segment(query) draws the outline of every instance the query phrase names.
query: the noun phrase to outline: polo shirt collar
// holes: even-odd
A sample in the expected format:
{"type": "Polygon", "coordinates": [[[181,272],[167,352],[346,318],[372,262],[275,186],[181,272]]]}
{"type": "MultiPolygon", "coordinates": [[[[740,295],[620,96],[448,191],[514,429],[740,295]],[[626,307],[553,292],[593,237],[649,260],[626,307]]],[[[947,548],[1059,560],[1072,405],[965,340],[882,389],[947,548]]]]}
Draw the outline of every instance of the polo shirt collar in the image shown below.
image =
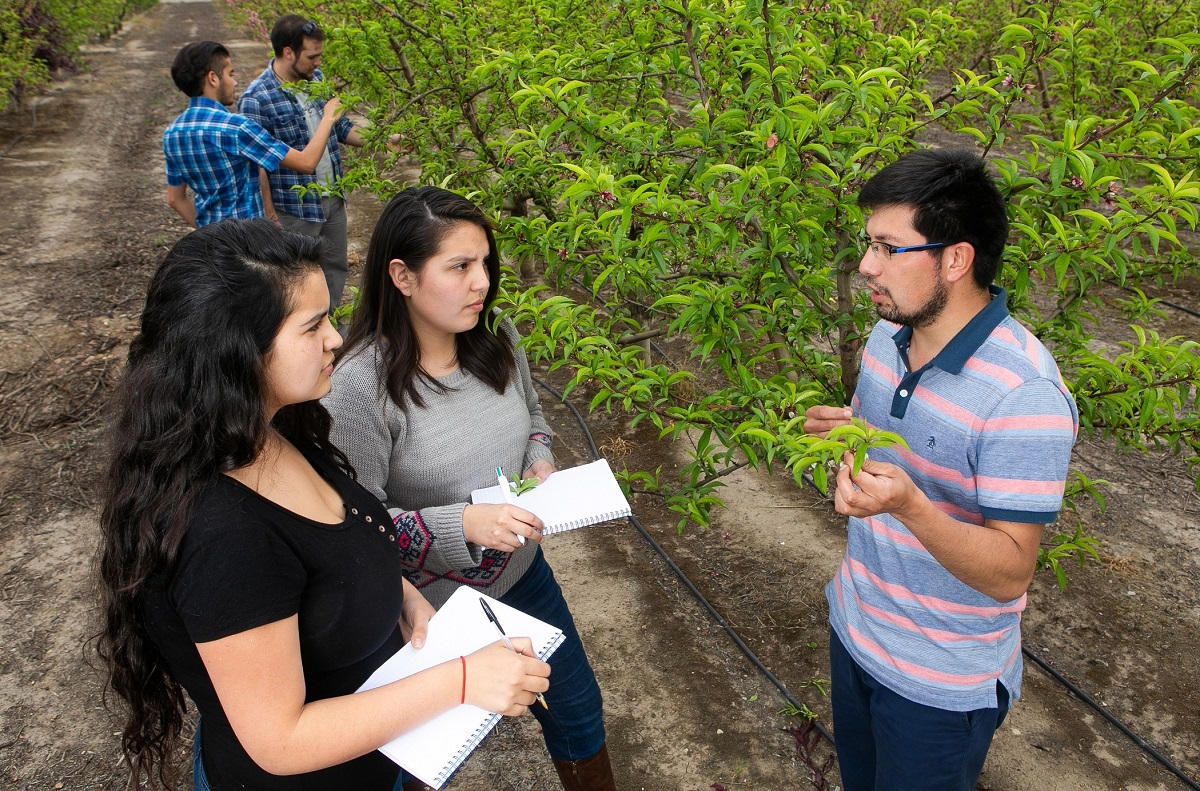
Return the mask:
{"type": "MultiPolygon", "coordinates": [[[[906,375],[895,391],[890,412],[893,417],[903,418],[916,386],[923,374],[933,366],[951,374],[959,374],[967,362],[983,344],[998,325],[1009,316],[1006,290],[991,284],[988,290],[992,297],[989,303],[973,317],[930,362],[921,368],[906,375]]],[[[892,338],[902,359],[906,359],[913,331],[912,327],[905,325],[892,338]]]]}

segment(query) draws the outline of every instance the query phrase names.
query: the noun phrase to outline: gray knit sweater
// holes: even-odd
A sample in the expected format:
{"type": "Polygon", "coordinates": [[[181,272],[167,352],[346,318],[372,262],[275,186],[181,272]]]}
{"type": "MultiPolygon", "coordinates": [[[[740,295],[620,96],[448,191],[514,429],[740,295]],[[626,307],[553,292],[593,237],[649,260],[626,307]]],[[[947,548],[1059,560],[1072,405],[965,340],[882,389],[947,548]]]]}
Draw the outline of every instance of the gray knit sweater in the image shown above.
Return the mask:
{"type": "MultiPolygon", "coordinates": [[[[425,408],[413,405],[407,397],[401,410],[380,384],[378,346],[368,345],[354,349],[336,366],[331,391],[322,401],[332,414],[331,441],[348,456],[361,485],[386,504],[394,520],[406,576],[438,608],[459,584],[473,585],[497,598],[513,586],[530,566],[536,545],[531,541],[512,554],[465,542],[462,516],[473,489],[496,485],[495,467],[500,466],[507,475],[524,472],[537,458],[553,462],[549,430],[533,387],[525,352],[515,349],[517,370],[503,395],[462,369],[438,380],[449,391],[440,394],[418,379],[425,408]]],[[[515,345],[518,335],[510,323],[501,322],[501,334],[515,345]]]]}

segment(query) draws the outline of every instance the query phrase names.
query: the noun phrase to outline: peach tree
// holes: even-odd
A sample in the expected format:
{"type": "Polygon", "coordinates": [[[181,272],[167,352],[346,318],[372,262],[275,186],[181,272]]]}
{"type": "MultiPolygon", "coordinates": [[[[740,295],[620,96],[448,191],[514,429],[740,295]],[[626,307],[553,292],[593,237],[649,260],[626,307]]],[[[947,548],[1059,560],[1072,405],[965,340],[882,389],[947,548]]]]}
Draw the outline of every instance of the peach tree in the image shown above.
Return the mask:
{"type": "MultiPolygon", "coordinates": [[[[1181,277],[1195,259],[1200,141],[1200,11],[1194,3],[1109,0],[911,2],[634,2],[352,0],[309,10],[331,30],[325,69],[382,136],[399,133],[422,168],[421,179],[468,193],[498,219],[500,243],[514,268],[504,287],[507,311],[524,325],[529,356],[571,370],[570,388],[586,393],[592,409],[619,410],[687,448],[688,460],[678,481],[635,472],[634,482],[660,493],[685,522],[706,523],[723,476],[740,466],[783,467],[825,490],[827,464],[842,448],[804,435],[799,426],[809,404],[845,401],[855,386],[861,344],[875,317],[854,283],[858,260],[853,242],[864,222],[854,198],[865,179],[901,154],[923,145],[971,145],[990,160],[1010,203],[1012,229],[1000,282],[1009,290],[1010,310],[1049,344],[1079,404],[1084,434],[1108,436],[1130,450],[1168,449],[1200,467],[1200,424],[1194,407],[1200,372],[1195,341],[1161,335],[1145,326],[1160,308],[1142,289],[1181,277]],[[1117,348],[1098,341],[1096,330],[1114,322],[1129,329],[1117,348]]],[[[346,183],[387,195],[397,189],[388,157],[359,158],[346,183]]],[[[1095,548],[1079,530],[1062,533],[1045,560],[1095,548]]],[[[1096,482],[1077,475],[1067,487],[1071,503],[1097,493],[1096,482]]],[[[895,441],[865,430],[856,448],[895,441]]],[[[244,12],[273,10],[250,0],[232,0],[244,12]]]]}

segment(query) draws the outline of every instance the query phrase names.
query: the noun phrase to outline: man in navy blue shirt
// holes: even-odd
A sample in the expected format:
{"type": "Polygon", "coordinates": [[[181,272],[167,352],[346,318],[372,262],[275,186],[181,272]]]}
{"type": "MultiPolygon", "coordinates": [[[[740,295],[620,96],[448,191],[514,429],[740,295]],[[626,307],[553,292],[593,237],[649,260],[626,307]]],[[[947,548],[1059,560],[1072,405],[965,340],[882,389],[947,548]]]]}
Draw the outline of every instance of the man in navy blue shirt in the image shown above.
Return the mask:
{"type": "MultiPolygon", "coordinates": [[[[266,215],[286,229],[323,239],[321,263],[330,292],[331,309],[339,304],[348,275],[346,210],[343,195],[335,187],[343,172],[339,142],[362,147],[364,139],[347,118],[335,124],[315,171],[297,172],[286,165],[276,170],[263,167],[262,186],[266,215]]],[[[238,103],[238,111],[258,123],[276,138],[294,147],[308,145],[315,137],[316,126],[326,103],[307,94],[307,84],[323,81],[319,67],[323,53],[324,31],[313,21],[294,13],[280,17],[272,29],[271,38],[274,55],[263,72],[248,87],[238,103]]]]}
{"type": "Polygon", "coordinates": [[[251,219],[265,216],[258,181],[259,167],[271,171],[283,166],[310,173],[315,170],[330,134],[342,111],[336,98],[326,104],[321,122],[309,145],[298,151],[271,136],[258,124],[227,109],[235,101],[237,81],[228,48],[214,41],[189,43],[178,52],[172,67],[172,78],[179,89],[190,98],[188,108],[165,130],[163,139],[167,185],[167,202],[188,224],[198,227],[228,218],[251,219]]]}

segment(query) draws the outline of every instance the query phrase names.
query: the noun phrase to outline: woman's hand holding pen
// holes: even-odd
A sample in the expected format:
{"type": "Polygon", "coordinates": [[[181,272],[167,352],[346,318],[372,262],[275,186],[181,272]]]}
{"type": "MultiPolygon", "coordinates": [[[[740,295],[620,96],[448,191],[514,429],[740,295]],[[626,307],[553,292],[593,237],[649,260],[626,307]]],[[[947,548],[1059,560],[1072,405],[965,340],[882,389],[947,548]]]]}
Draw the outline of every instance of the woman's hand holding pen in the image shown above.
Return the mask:
{"type": "Polygon", "coordinates": [[[507,552],[516,551],[521,545],[520,536],[538,543],[542,542],[542,521],[533,513],[513,505],[487,504],[472,504],[466,506],[463,515],[464,536],[469,543],[507,552]]]}
{"type": "Polygon", "coordinates": [[[550,665],[537,659],[528,638],[514,637],[511,642],[515,651],[509,651],[501,640],[467,656],[465,662],[465,700],[472,705],[507,716],[520,716],[535,702],[536,694],[544,692],[549,688],[550,665]]]}

